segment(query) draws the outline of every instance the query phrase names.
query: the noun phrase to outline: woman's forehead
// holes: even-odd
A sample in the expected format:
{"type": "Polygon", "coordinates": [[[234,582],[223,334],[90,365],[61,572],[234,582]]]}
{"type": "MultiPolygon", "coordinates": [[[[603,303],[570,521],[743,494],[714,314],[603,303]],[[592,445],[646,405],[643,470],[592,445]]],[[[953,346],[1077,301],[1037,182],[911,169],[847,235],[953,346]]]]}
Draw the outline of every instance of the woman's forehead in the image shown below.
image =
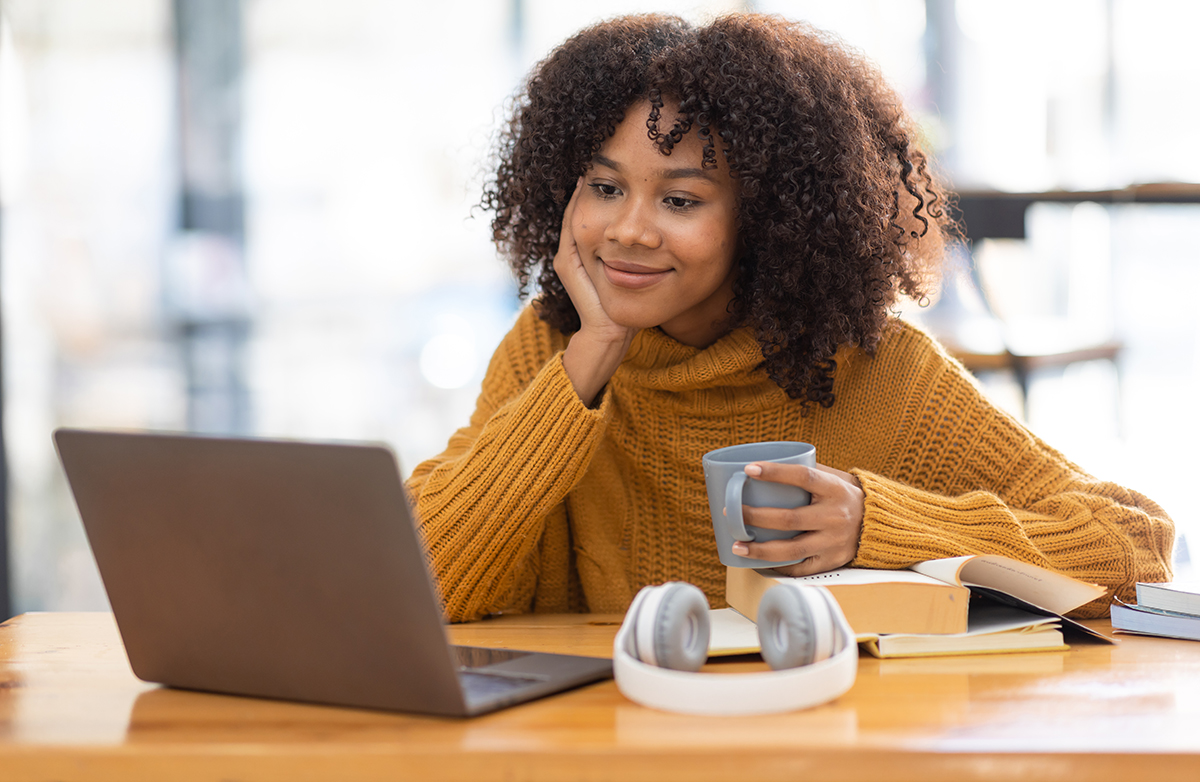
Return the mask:
{"type": "Polygon", "coordinates": [[[678,104],[663,103],[652,128],[650,121],[653,115],[653,105],[645,98],[636,101],[628,107],[611,135],[606,138],[590,162],[619,170],[623,162],[613,150],[624,149],[653,148],[662,161],[657,172],[661,177],[678,179],[697,178],[713,180],[721,178],[721,174],[729,175],[729,168],[722,154],[706,153],[706,149],[724,149],[724,145],[709,127],[707,136],[702,136],[700,126],[693,121],[685,133],[672,137],[669,144],[663,144],[662,138],[673,133],[680,119],[678,104]]]}

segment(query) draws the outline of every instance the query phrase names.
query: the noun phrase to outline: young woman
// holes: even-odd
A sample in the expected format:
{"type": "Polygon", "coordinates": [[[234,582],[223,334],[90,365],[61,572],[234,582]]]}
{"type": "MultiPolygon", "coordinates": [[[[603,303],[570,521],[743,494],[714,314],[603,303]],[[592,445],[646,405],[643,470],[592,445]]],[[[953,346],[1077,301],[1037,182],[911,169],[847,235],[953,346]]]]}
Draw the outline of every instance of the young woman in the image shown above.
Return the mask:
{"type": "MultiPolygon", "coordinates": [[[[747,467],[748,474],[810,490],[813,504],[794,510],[745,509],[747,523],[804,532],[789,540],[744,545],[734,552],[769,562],[805,559],[784,571],[800,576],[846,565],[897,569],[925,559],[975,553],[1001,553],[1101,584],[1127,600],[1136,581],[1168,579],[1174,526],[1159,506],[1135,492],[1090,477],[989,402],[968,374],[929,337],[889,314],[900,293],[920,299],[952,225],[900,101],[872,68],[835,41],[808,27],[771,17],[738,14],[695,29],[675,17],[637,16],[601,24],[573,36],[533,71],[502,142],[497,176],[484,193],[496,240],[525,288],[535,279],[539,291],[491,360],[474,415],[439,456],[418,466],[409,483],[449,619],[461,621],[501,612],[624,611],[640,586],[675,579],[698,584],[715,608],[724,605],[724,569],[718,561],[701,467],[704,452],[743,441],[798,440],[817,445],[818,468],[766,464],[747,467]]],[[[1106,614],[1108,599],[1081,608],[1082,617],[1106,614]]]]}

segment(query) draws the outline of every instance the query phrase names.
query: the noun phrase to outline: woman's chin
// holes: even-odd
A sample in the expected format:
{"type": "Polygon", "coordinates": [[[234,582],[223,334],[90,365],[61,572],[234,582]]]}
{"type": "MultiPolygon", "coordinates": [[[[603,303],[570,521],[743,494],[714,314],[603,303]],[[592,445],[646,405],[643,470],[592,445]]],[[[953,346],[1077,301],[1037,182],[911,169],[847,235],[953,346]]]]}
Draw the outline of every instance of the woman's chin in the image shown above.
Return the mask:
{"type": "Polygon", "coordinates": [[[649,311],[644,308],[615,306],[615,302],[611,307],[609,302],[602,302],[606,313],[613,322],[625,328],[638,329],[645,329],[657,327],[663,323],[665,318],[662,313],[649,311]]]}
{"type": "Polygon", "coordinates": [[[612,321],[625,328],[641,330],[655,328],[661,325],[661,319],[633,316],[635,317],[616,316],[610,315],[612,321]]]}

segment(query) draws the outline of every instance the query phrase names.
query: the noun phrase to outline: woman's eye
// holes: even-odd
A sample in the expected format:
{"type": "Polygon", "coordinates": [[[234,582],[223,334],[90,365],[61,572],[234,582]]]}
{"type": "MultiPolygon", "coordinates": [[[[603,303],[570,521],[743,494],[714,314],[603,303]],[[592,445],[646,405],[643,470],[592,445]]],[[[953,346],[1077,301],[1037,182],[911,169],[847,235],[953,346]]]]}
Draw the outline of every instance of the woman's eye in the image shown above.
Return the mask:
{"type": "Polygon", "coordinates": [[[664,199],[670,208],[678,210],[684,210],[694,206],[697,202],[691,199],[675,196],[664,199]]]}
{"type": "Polygon", "coordinates": [[[594,189],[601,197],[613,197],[619,193],[618,187],[605,183],[594,183],[589,186],[594,189]]]}

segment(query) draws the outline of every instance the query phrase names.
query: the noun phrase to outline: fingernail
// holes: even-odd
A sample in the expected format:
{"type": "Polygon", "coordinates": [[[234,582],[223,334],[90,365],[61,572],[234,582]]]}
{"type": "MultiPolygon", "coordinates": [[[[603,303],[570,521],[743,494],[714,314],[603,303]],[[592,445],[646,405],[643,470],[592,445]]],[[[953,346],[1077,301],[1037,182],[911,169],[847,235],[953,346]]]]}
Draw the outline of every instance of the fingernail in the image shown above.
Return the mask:
{"type": "Polygon", "coordinates": [[[762,473],[762,467],[757,464],[749,464],[744,468],[744,472],[748,475],[754,477],[760,476],[762,473]]]}
{"type": "Polygon", "coordinates": [[[732,553],[741,556],[747,555],[749,551],[748,546],[742,542],[734,542],[731,547],[732,553]]]}

